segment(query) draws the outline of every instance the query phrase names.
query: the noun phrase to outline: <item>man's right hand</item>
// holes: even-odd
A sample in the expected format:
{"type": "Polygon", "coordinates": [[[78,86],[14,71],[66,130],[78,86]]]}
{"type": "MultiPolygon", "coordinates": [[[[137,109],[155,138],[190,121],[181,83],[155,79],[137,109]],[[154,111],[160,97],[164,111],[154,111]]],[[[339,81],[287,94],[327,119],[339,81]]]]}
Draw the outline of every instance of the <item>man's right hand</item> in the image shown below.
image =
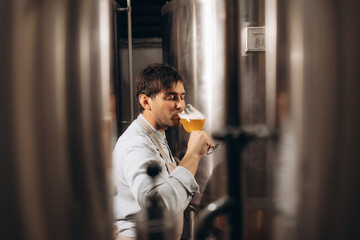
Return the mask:
{"type": "Polygon", "coordinates": [[[193,131],[192,133],[191,131],[190,137],[188,142],[187,151],[194,154],[197,154],[201,157],[205,155],[207,151],[212,145],[212,140],[208,133],[204,131],[193,131]]]}
{"type": "Polygon", "coordinates": [[[192,131],[189,139],[186,153],[184,157],[180,163],[180,167],[181,166],[187,169],[195,176],[197,169],[198,164],[202,156],[204,156],[209,148],[212,146],[212,142],[211,138],[206,131],[192,131]]]}

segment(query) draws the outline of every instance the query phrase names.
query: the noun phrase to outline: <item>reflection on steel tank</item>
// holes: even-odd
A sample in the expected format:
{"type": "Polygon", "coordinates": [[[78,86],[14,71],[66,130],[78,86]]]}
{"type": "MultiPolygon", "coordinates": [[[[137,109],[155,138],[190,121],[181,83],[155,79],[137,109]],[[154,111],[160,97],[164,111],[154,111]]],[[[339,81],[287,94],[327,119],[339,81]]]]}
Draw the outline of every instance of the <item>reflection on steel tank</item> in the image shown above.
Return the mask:
{"type": "MultiPolygon", "coordinates": [[[[204,114],[206,119],[205,130],[212,134],[224,129],[226,125],[227,108],[226,103],[226,89],[227,84],[225,62],[225,1],[213,0],[206,1],[196,0],[179,1],[174,0],[163,7],[164,36],[163,45],[164,61],[178,68],[184,78],[186,93],[186,103],[191,103],[204,114]]],[[[251,222],[264,222],[256,234],[264,236],[268,227],[267,222],[269,218],[268,182],[267,168],[266,145],[265,140],[255,140],[249,144],[243,152],[242,162],[246,165],[241,169],[231,169],[244,179],[241,187],[244,195],[245,212],[243,217],[248,220],[247,235],[253,235],[254,231],[251,227],[251,222]]],[[[238,69],[241,69],[241,93],[236,100],[241,106],[241,122],[247,126],[265,123],[265,53],[262,51],[247,53],[242,46],[242,62],[238,69]]],[[[195,177],[201,188],[201,193],[196,196],[192,203],[195,208],[200,209],[212,202],[227,194],[227,162],[226,150],[224,146],[212,155],[206,157],[200,161],[198,172],[195,177]]],[[[248,2],[242,5],[241,16],[243,23],[242,28],[256,26],[264,26],[264,4],[248,2]]],[[[172,149],[179,156],[185,153],[188,134],[180,127],[168,131],[167,135],[172,149]]],[[[239,156],[232,156],[235,162],[239,156]]],[[[224,222],[219,217],[216,221],[224,222]]]]}
{"type": "Polygon", "coordinates": [[[110,105],[112,53],[111,40],[111,23],[112,9],[111,2],[107,0],[96,0],[92,1],[80,0],[75,1],[65,0],[54,1],[32,0],[13,0],[0,2],[0,161],[0,239],[112,239],[113,233],[112,207],[108,197],[111,188],[108,184],[108,171],[110,167],[110,154],[111,114],[110,105]]]}
{"type": "MultiPolygon", "coordinates": [[[[228,58],[224,38],[239,30],[237,26],[225,33],[224,23],[228,16],[222,4],[229,1],[174,0],[163,7],[164,26],[165,32],[163,43],[164,61],[178,68],[184,77],[187,93],[186,100],[204,113],[206,118],[205,129],[211,133],[225,127],[226,123],[225,117],[234,112],[227,112],[225,86],[229,81],[238,82],[238,99],[232,99],[240,103],[241,127],[258,124],[266,124],[269,129],[278,133],[278,138],[267,141],[258,139],[250,143],[242,152],[241,156],[230,156],[234,161],[241,160],[242,170],[230,169],[241,176],[242,212],[244,223],[227,221],[230,228],[245,228],[239,233],[246,239],[274,239],[278,240],[297,239],[359,239],[360,208],[359,147],[360,143],[359,84],[360,33],[358,29],[360,2],[351,0],[335,1],[312,0],[298,1],[233,1],[239,4],[238,14],[230,20],[240,24],[240,40],[239,63],[232,69],[239,72],[239,79],[225,79],[228,58]],[[244,52],[245,29],[249,27],[265,27],[266,52],[244,52]]],[[[200,185],[202,193],[193,200],[192,205],[198,209],[228,193],[225,170],[226,148],[201,160],[196,178],[200,185]]],[[[184,153],[188,134],[180,127],[167,132],[171,148],[179,157],[184,153]]],[[[214,222],[219,226],[224,225],[221,217],[214,222]]],[[[234,41],[235,47],[238,41],[233,35],[234,41]]]]}
{"type": "MultiPolygon", "coordinates": [[[[225,127],[225,122],[224,61],[224,26],[225,22],[223,1],[189,1],[191,0],[179,1],[174,0],[170,2],[163,7],[162,12],[164,25],[163,52],[164,61],[176,67],[183,76],[186,93],[185,102],[191,104],[204,114],[206,120],[204,130],[210,133],[225,127]]],[[[195,177],[200,186],[201,194],[198,194],[192,202],[193,206],[198,209],[226,194],[224,157],[225,155],[225,148],[220,148],[211,155],[205,157],[200,161],[198,171],[195,177]]],[[[167,133],[169,144],[176,156],[181,158],[184,154],[186,150],[186,146],[189,134],[181,127],[169,129],[167,133]]]]}
{"type": "Polygon", "coordinates": [[[273,237],[278,240],[297,239],[360,239],[360,204],[360,164],[359,160],[360,150],[360,113],[359,109],[360,97],[360,73],[359,69],[360,49],[359,14],[360,2],[351,0],[335,1],[307,0],[303,1],[292,0],[278,6],[278,13],[284,21],[279,22],[278,39],[283,43],[277,46],[279,59],[278,68],[280,73],[287,69],[287,74],[278,76],[279,81],[289,81],[289,106],[288,123],[281,126],[283,134],[279,149],[280,155],[277,161],[274,189],[274,198],[273,237]]]}

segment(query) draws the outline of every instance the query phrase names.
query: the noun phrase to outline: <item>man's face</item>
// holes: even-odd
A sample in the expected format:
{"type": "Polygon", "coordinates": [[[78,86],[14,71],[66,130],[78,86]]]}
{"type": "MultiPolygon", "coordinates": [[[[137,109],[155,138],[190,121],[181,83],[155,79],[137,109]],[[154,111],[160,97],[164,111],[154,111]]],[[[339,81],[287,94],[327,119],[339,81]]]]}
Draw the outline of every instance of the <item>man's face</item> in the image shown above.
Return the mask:
{"type": "Polygon", "coordinates": [[[185,93],[183,83],[179,81],[175,84],[167,91],[163,91],[156,95],[151,101],[151,110],[152,116],[155,121],[156,129],[161,130],[159,129],[165,130],[169,127],[176,126],[180,125],[180,119],[178,115],[179,112],[183,111],[185,104],[185,99],[184,101],[185,93]]]}

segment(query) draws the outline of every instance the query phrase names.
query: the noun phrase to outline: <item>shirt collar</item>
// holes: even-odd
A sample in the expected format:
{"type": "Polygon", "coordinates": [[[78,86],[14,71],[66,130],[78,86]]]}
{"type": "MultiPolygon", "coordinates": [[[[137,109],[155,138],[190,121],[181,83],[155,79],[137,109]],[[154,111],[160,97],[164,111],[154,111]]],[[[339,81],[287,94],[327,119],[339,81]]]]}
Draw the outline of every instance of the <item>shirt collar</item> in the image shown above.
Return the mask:
{"type": "Polygon", "coordinates": [[[159,139],[165,142],[166,142],[166,136],[164,131],[164,134],[159,131],[152,126],[145,118],[141,113],[140,116],[146,123],[147,124],[151,127],[152,131],[155,132],[155,133],[159,139]]]}

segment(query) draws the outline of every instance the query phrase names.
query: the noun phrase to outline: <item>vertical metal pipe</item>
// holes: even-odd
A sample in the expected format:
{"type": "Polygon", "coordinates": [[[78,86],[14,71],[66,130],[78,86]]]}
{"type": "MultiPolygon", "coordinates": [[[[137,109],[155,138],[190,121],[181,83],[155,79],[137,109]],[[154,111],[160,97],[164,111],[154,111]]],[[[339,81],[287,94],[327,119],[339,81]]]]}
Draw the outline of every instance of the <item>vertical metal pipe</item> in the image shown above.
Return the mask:
{"type": "Polygon", "coordinates": [[[188,239],[193,240],[195,239],[195,209],[191,209],[189,213],[189,219],[190,227],[189,225],[190,238],[188,239]]]}
{"type": "MultiPolygon", "coordinates": [[[[225,42],[225,70],[227,82],[226,91],[226,109],[226,123],[228,127],[238,127],[241,123],[240,119],[241,111],[239,100],[241,99],[239,86],[240,80],[240,62],[239,55],[240,51],[239,46],[241,46],[240,41],[239,8],[239,0],[227,0],[225,4],[226,13],[225,42]]],[[[243,205],[241,189],[242,183],[242,179],[241,174],[242,170],[241,165],[240,150],[238,144],[238,142],[233,139],[227,139],[228,179],[228,189],[229,199],[232,204],[232,208],[229,213],[230,235],[230,240],[239,240],[243,238],[243,205]]]]}
{"type": "MultiPolygon", "coordinates": [[[[120,5],[114,0],[113,3],[113,9],[114,7],[113,14],[113,26],[114,52],[114,87],[116,99],[116,110],[117,126],[120,126],[122,120],[121,109],[117,104],[121,104],[121,90],[120,85],[121,85],[120,81],[119,70],[119,49],[118,45],[119,41],[118,38],[117,23],[117,19],[118,9],[120,9],[120,5]]],[[[117,136],[121,134],[120,129],[122,128],[118,128],[117,136]]]]}
{"type": "Polygon", "coordinates": [[[130,96],[130,113],[131,121],[135,120],[134,119],[134,89],[133,70],[133,60],[132,41],[132,21],[131,10],[132,12],[131,4],[131,0],[127,0],[127,15],[128,23],[128,52],[129,64],[129,68],[130,96]]]}
{"type": "Polygon", "coordinates": [[[227,83],[226,90],[227,94],[226,105],[227,110],[226,113],[226,124],[229,126],[240,126],[240,116],[241,112],[239,100],[241,99],[239,88],[240,64],[239,55],[240,47],[240,41],[239,8],[239,0],[227,0],[225,8],[226,13],[225,42],[225,68],[227,83]]]}

